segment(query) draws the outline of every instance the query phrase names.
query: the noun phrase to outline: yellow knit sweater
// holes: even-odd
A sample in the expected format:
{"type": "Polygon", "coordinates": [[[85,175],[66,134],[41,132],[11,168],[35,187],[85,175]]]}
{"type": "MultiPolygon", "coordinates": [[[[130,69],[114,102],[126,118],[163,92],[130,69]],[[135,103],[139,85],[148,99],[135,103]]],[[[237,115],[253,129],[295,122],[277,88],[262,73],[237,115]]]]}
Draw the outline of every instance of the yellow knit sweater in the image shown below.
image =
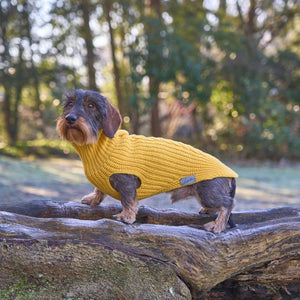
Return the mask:
{"type": "Polygon", "coordinates": [[[127,131],[119,130],[112,139],[106,137],[103,131],[99,133],[98,141],[94,144],[80,146],[73,143],[82,160],[86,177],[93,185],[103,192],[115,198],[120,200],[120,195],[110,184],[109,179],[112,174],[119,173],[131,174],[139,177],[141,181],[141,185],[137,190],[138,199],[140,200],[167,191],[204,180],[208,180],[218,177],[239,177],[236,173],[216,158],[193,147],[179,142],[161,138],[147,137],[136,135],[129,135],[127,131]]]}

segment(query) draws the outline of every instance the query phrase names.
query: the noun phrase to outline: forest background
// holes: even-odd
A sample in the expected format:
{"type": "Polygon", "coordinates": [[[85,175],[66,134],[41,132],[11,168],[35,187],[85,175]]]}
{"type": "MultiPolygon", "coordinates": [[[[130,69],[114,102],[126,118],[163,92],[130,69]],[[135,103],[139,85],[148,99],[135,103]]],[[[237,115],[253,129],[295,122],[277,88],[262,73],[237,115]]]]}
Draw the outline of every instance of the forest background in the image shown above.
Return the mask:
{"type": "Polygon", "coordinates": [[[186,141],[206,151],[236,159],[300,160],[300,2],[295,0],[230,0],[224,1],[210,0],[124,0],[120,1],[106,0],[44,0],[0,0],[0,153],[11,155],[26,155],[34,153],[41,156],[46,156],[60,152],[70,155],[71,148],[65,143],[61,142],[55,130],[56,120],[61,111],[60,105],[63,94],[73,88],[96,90],[108,97],[119,109],[123,117],[123,127],[133,133],[166,137],[186,141]]]}

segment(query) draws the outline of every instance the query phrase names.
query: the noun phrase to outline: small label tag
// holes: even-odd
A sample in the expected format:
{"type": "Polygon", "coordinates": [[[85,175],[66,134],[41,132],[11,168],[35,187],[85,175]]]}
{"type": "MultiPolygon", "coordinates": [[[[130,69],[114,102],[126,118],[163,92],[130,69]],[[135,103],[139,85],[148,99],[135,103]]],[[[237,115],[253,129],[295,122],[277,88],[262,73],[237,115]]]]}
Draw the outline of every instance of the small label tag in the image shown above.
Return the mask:
{"type": "Polygon", "coordinates": [[[180,179],[180,182],[182,186],[192,184],[196,182],[196,178],[195,175],[191,175],[180,179]]]}

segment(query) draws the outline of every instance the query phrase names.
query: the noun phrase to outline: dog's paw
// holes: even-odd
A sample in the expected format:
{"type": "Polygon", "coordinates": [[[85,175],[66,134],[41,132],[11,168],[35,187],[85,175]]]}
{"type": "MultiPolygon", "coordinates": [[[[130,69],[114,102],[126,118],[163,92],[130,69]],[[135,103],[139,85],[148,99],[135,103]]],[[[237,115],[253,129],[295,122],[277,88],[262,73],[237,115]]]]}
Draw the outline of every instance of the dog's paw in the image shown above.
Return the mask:
{"type": "Polygon", "coordinates": [[[94,192],[93,192],[89,194],[84,196],[81,200],[82,205],[83,204],[86,204],[91,206],[95,206],[99,205],[100,201],[101,201],[101,197],[100,197],[94,192]]]}
{"type": "Polygon", "coordinates": [[[132,224],[136,221],[136,217],[135,214],[127,212],[122,211],[121,213],[114,215],[113,214],[113,218],[119,221],[121,221],[128,224],[132,224]]]}
{"type": "Polygon", "coordinates": [[[218,223],[214,221],[210,222],[204,225],[204,229],[211,232],[215,233],[219,233],[223,231],[225,229],[226,225],[218,223]]]}

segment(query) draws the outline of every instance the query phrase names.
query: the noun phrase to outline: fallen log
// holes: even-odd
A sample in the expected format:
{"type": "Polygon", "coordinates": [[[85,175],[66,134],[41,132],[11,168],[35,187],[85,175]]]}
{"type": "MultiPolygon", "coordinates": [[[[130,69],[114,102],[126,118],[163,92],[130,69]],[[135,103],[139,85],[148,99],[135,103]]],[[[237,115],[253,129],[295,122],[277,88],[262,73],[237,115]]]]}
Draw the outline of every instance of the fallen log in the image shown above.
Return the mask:
{"type": "MultiPolygon", "coordinates": [[[[285,297],[292,299],[300,294],[300,209],[282,208],[254,212],[234,213],[233,218],[238,226],[219,234],[214,234],[203,230],[202,225],[215,217],[184,213],[173,210],[159,211],[146,207],[140,207],[135,225],[128,225],[112,220],[112,215],[120,212],[121,206],[115,205],[103,205],[93,208],[77,203],[41,202],[33,203],[25,208],[19,207],[14,210],[24,215],[0,211],[0,297],[2,287],[16,289],[14,284],[22,282],[33,286],[31,299],[39,299],[47,294],[52,297],[104,299],[199,299],[206,297],[213,299],[231,299],[235,296],[239,299],[285,297]]],[[[6,207],[12,212],[13,208],[6,207]]]]}

